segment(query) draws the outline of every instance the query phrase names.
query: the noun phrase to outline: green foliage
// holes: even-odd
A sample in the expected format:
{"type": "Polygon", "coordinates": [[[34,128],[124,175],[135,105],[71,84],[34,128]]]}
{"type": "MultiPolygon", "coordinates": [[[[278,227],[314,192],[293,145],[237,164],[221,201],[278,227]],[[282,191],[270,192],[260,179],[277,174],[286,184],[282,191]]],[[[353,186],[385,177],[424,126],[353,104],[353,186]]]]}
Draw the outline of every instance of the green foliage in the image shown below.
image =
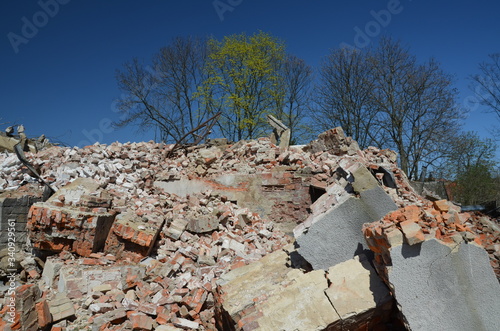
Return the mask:
{"type": "Polygon", "coordinates": [[[492,171],[493,169],[486,164],[476,164],[468,168],[464,172],[460,173],[456,181],[456,186],[452,189],[455,200],[465,205],[469,205],[484,204],[495,200],[497,186],[496,188],[492,171]]]}
{"type": "Polygon", "coordinates": [[[199,89],[198,94],[208,109],[213,112],[223,111],[218,124],[221,131],[226,138],[233,140],[238,140],[259,137],[264,131],[266,115],[275,112],[280,99],[284,98],[284,90],[281,76],[279,70],[281,62],[285,59],[285,48],[283,43],[277,39],[263,32],[260,32],[251,36],[240,34],[226,37],[221,41],[212,38],[208,42],[209,54],[207,64],[204,70],[207,78],[199,89]]]}
{"type": "Polygon", "coordinates": [[[456,140],[452,142],[446,164],[443,168],[442,174],[449,179],[453,180],[454,184],[452,187],[453,199],[465,205],[477,204],[481,204],[496,200],[498,193],[498,187],[495,174],[497,166],[495,159],[495,155],[496,145],[492,139],[481,139],[477,133],[470,131],[460,134],[456,140]]]}

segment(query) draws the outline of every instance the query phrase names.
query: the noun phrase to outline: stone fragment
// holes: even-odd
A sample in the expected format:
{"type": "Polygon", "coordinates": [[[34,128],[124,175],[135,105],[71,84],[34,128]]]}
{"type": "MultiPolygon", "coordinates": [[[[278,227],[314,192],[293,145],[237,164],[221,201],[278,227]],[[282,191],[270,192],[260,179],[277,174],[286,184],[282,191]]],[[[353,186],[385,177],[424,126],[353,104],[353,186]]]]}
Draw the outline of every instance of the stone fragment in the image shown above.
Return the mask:
{"type": "Polygon", "coordinates": [[[144,331],[149,330],[153,330],[153,326],[154,320],[150,317],[144,314],[140,313],[134,313],[136,314],[132,314],[129,318],[132,323],[132,329],[135,330],[142,330],[144,331]]]}
{"type": "Polygon", "coordinates": [[[435,208],[442,212],[448,212],[449,208],[448,201],[446,200],[436,200],[438,201],[434,201],[434,204],[435,208]]]}
{"type": "Polygon", "coordinates": [[[179,239],[182,234],[186,228],[188,224],[188,220],[187,220],[183,218],[175,218],[171,223],[168,229],[167,230],[167,235],[171,238],[175,240],[179,239]]]}
{"type": "Polygon", "coordinates": [[[316,270],[309,273],[301,275],[294,279],[294,282],[275,295],[270,297],[259,306],[256,313],[256,316],[263,315],[255,319],[260,330],[320,330],[327,329],[328,326],[340,320],[340,316],[337,313],[324,292],[329,287],[323,270],[316,270]],[[301,301],[296,299],[301,297],[301,301]]]}
{"type": "Polygon", "coordinates": [[[361,255],[348,261],[341,263],[329,268],[327,275],[330,285],[325,291],[326,295],[340,317],[342,321],[342,328],[347,328],[351,330],[370,329],[382,321],[389,321],[390,317],[393,300],[387,287],[372,268],[365,256],[361,255]]]}
{"type": "Polygon", "coordinates": [[[89,306],[89,310],[93,313],[104,313],[112,310],[115,308],[113,304],[109,303],[104,303],[98,302],[100,303],[94,303],[89,306]]]}
{"type": "Polygon", "coordinates": [[[390,247],[393,247],[398,246],[403,244],[404,237],[402,232],[398,229],[398,228],[394,227],[388,229],[385,234],[388,243],[390,247]]]}
{"type": "Polygon", "coordinates": [[[49,310],[52,317],[53,322],[57,322],[68,318],[74,316],[76,312],[74,308],[73,304],[67,296],[63,293],[58,293],[53,299],[48,302],[49,306],[49,310]]]}
{"type": "Polygon", "coordinates": [[[55,280],[59,275],[59,272],[64,263],[53,258],[47,258],[47,259],[44,266],[42,274],[42,278],[48,287],[52,287],[55,280]]]}
{"type": "Polygon", "coordinates": [[[204,233],[212,231],[217,229],[219,225],[219,219],[214,215],[207,214],[205,215],[200,215],[197,217],[193,217],[189,215],[187,216],[189,219],[186,229],[187,230],[194,233],[204,233]]]}
{"type": "Polygon", "coordinates": [[[421,227],[416,223],[413,221],[409,220],[400,223],[401,229],[404,234],[405,237],[408,244],[411,245],[417,244],[423,242],[425,239],[424,234],[422,231],[421,227]]]}
{"type": "Polygon", "coordinates": [[[183,329],[191,330],[195,330],[198,329],[199,325],[199,323],[183,318],[174,318],[173,320],[173,324],[177,327],[179,327],[183,329]]]}
{"type": "Polygon", "coordinates": [[[101,292],[105,293],[111,290],[112,290],[112,288],[111,284],[99,284],[101,285],[94,286],[92,289],[92,291],[97,292],[101,292]]]}

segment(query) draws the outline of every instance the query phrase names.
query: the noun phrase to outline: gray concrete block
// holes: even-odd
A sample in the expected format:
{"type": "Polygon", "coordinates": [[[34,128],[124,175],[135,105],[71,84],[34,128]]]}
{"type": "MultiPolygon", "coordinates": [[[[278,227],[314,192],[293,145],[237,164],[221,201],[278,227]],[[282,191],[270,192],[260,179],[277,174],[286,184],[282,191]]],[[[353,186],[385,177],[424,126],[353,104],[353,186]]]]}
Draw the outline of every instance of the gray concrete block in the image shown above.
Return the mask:
{"type": "MultiPolygon", "coordinates": [[[[359,198],[350,195],[347,191],[331,190],[333,194],[338,191],[342,194],[336,199],[338,203],[322,214],[317,215],[309,222],[296,228],[294,232],[299,247],[298,252],[311,264],[314,269],[326,269],[337,264],[348,260],[362,253],[370,257],[374,256],[366,244],[361,230],[364,223],[369,223],[381,219],[388,213],[397,209],[396,205],[380,186],[369,170],[358,162],[343,172],[347,182],[351,183],[353,190],[358,194],[359,198]]],[[[322,197],[315,203],[323,203],[329,197],[322,197]]]]}
{"type": "Polygon", "coordinates": [[[299,247],[298,251],[312,266],[315,269],[326,269],[339,263],[346,261],[363,252],[369,252],[369,249],[365,242],[361,229],[363,224],[374,221],[366,211],[362,200],[354,197],[350,197],[343,202],[336,205],[324,214],[303,233],[296,238],[299,247]]]}
{"type": "Polygon", "coordinates": [[[365,207],[366,212],[370,215],[371,219],[375,221],[381,219],[388,213],[397,209],[397,206],[391,198],[380,186],[376,186],[376,187],[360,192],[360,198],[363,202],[365,207]]]}
{"type": "Polygon", "coordinates": [[[370,257],[372,255],[364,239],[361,229],[363,224],[379,220],[389,212],[397,209],[396,205],[390,198],[380,187],[377,186],[360,193],[361,198],[350,197],[336,205],[324,214],[319,216],[317,221],[313,222],[311,226],[304,232],[297,236],[296,240],[299,245],[299,253],[311,264],[314,269],[327,269],[332,266],[350,259],[357,255],[363,253],[370,257]]]}
{"type": "Polygon", "coordinates": [[[500,325],[500,286],[490,265],[487,253],[481,248],[474,245],[462,243],[453,249],[434,239],[412,246],[406,245],[398,246],[391,249],[392,266],[389,270],[388,277],[401,311],[412,331],[427,330],[455,331],[460,330],[497,330],[500,325]]]}

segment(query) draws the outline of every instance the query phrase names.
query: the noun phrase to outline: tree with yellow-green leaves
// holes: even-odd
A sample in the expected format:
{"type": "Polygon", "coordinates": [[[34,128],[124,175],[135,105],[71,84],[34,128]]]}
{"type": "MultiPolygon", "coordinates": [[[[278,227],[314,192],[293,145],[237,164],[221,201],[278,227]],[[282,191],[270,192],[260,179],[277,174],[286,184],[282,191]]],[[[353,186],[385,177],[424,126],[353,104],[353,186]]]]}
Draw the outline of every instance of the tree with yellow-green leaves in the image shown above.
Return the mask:
{"type": "Polygon", "coordinates": [[[260,32],[250,36],[239,34],[225,37],[221,42],[213,38],[208,41],[208,57],[205,68],[205,74],[207,78],[199,88],[199,96],[203,101],[208,110],[214,113],[222,112],[217,125],[224,137],[234,141],[245,139],[255,138],[269,131],[266,121],[267,114],[277,114],[285,94],[285,89],[280,69],[286,55],[284,43],[266,33],[260,32]]]}

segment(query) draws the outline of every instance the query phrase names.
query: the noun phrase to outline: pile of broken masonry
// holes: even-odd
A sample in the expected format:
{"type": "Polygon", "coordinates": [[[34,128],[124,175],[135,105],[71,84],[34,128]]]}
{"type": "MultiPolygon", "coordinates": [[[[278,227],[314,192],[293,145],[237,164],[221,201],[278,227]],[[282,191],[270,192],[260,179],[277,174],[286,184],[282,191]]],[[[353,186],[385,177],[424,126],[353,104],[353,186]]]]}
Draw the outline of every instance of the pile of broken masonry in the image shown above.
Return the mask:
{"type": "Polygon", "coordinates": [[[28,243],[17,241],[15,309],[9,306],[8,250],[0,250],[0,275],[6,284],[0,288],[0,329],[5,330],[416,330],[496,330],[500,322],[500,242],[498,221],[480,214],[461,213],[459,207],[445,200],[429,201],[415,193],[404,174],[396,165],[397,155],[393,151],[370,148],[362,150],[338,127],[322,134],[310,144],[281,149],[266,138],[229,144],[221,139],[169,152],[174,146],[150,142],[103,145],[97,144],[83,148],[52,147],[26,156],[40,175],[56,191],[47,201],[41,202],[43,188],[13,154],[0,154],[0,204],[1,229],[10,217],[6,205],[16,191],[17,201],[30,201],[26,228],[16,228],[18,236],[28,235],[28,243]]]}

